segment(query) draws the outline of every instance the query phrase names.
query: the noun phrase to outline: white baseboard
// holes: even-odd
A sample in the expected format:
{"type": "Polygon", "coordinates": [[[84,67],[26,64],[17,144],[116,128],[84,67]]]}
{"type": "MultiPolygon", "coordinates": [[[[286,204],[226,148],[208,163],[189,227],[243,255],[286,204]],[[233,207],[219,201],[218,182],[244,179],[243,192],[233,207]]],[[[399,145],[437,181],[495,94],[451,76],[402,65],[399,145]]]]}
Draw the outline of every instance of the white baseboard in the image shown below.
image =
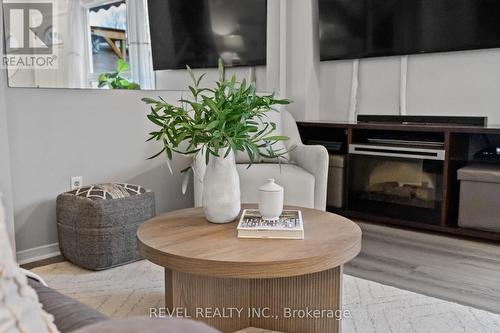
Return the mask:
{"type": "Polygon", "coordinates": [[[52,244],[44,245],[39,247],[18,251],[16,254],[18,264],[21,265],[27,264],[33,262],[55,257],[61,254],[59,248],[59,243],[54,243],[52,244]]]}

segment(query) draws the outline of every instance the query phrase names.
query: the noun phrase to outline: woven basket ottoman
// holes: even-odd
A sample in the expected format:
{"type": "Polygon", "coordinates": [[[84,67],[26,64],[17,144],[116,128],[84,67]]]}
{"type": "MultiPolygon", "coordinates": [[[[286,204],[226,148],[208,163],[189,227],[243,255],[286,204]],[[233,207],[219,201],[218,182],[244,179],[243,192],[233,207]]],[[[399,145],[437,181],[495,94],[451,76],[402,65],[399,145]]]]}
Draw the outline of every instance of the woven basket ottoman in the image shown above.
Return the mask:
{"type": "Polygon", "coordinates": [[[138,249],[136,232],[141,223],[155,216],[155,202],[154,193],[136,185],[112,183],[114,184],[102,184],[85,187],[59,195],[57,199],[57,223],[59,244],[62,255],[71,262],[81,267],[92,270],[103,270],[135,261],[141,259],[138,249]]]}

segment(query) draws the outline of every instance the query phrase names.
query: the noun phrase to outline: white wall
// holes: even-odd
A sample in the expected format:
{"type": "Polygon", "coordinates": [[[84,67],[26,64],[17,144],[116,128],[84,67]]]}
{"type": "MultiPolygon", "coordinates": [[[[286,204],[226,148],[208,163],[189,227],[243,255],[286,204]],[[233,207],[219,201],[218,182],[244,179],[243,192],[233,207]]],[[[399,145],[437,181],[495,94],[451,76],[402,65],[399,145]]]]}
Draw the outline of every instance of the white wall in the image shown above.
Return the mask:
{"type": "MultiPolygon", "coordinates": [[[[358,113],[363,114],[398,114],[399,110],[399,85],[400,65],[399,58],[374,58],[361,60],[359,68],[358,113]]],[[[349,100],[351,91],[352,71],[353,61],[338,61],[322,62],[320,66],[320,76],[321,106],[319,119],[323,119],[343,121],[348,121],[348,116],[349,100]]]]}
{"type": "MultiPolygon", "coordinates": [[[[407,115],[488,115],[490,124],[500,124],[500,49],[414,55],[409,56],[408,65],[407,104],[407,115]]],[[[288,108],[298,120],[324,120],[347,121],[352,77],[352,61],[332,61],[319,63],[318,53],[318,45],[314,43],[315,29],[317,25],[317,17],[314,12],[317,0],[285,0],[287,5],[286,74],[286,96],[295,102],[288,108]]],[[[361,59],[359,69],[358,114],[398,114],[400,105],[400,57],[361,59]]]]}
{"type": "MultiPolygon", "coordinates": [[[[408,70],[407,110],[408,115],[488,115],[490,124],[500,124],[500,49],[468,51],[417,55],[409,55],[408,70]]],[[[387,57],[383,58],[362,59],[360,63],[358,106],[358,114],[399,114],[400,57],[387,57]]],[[[321,102],[320,119],[344,121],[348,119],[347,114],[351,82],[352,61],[321,62],[320,84],[321,88],[321,102]]]]}
{"type": "Polygon", "coordinates": [[[408,77],[408,114],[462,115],[488,115],[490,124],[500,124],[500,49],[462,52],[415,56],[410,57],[408,77]]]}
{"type": "MultiPolygon", "coordinates": [[[[156,88],[159,90],[178,91],[183,89],[189,85],[192,85],[192,81],[186,70],[164,70],[155,72],[156,84],[156,88]]],[[[233,74],[237,76],[240,81],[245,78],[248,80],[255,80],[257,89],[260,91],[266,91],[268,84],[266,66],[258,66],[254,67],[242,67],[226,68],[226,76],[229,80],[233,74]]],[[[200,77],[202,74],[206,74],[201,84],[203,86],[213,86],[213,83],[218,80],[219,76],[218,69],[212,68],[207,69],[192,69],[196,77],[200,77]]]]}

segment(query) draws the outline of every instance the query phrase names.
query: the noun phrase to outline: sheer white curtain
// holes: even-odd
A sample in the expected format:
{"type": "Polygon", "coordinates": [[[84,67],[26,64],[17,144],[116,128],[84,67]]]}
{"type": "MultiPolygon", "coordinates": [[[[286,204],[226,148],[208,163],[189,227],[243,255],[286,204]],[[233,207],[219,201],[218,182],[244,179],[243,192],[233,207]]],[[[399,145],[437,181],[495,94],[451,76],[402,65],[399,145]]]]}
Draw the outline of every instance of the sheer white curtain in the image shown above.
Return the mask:
{"type": "Polygon", "coordinates": [[[147,0],[127,0],[128,41],[131,72],[133,81],[139,83],[142,89],[155,89],[155,77],[153,68],[149,22],[147,0]]]}
{"type": "Polygon", "coordinates": [[[87,88],[88,86],[87,80],[88,66],[88,54],[89,50],[87,25],[86,18],[86,9],[82,4],[80,0],[69,0],[68,22],[69,26],[69,43],[70,43],[68,55],[68,82],[70,88],[87,88]]]}

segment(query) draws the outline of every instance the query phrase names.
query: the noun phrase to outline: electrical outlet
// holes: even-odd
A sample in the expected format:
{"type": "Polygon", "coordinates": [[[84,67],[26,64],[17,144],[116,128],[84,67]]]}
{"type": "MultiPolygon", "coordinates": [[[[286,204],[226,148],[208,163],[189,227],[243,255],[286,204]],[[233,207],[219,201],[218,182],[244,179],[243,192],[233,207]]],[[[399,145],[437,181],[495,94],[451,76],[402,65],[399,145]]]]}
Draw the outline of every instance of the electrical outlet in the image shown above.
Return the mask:
{"type": "Polygon", "coordinates": [[[81,176],[72,176],[71,179],[71,190],[74,190],[79,188],[83,186],[83,177],[81,176]]]}

